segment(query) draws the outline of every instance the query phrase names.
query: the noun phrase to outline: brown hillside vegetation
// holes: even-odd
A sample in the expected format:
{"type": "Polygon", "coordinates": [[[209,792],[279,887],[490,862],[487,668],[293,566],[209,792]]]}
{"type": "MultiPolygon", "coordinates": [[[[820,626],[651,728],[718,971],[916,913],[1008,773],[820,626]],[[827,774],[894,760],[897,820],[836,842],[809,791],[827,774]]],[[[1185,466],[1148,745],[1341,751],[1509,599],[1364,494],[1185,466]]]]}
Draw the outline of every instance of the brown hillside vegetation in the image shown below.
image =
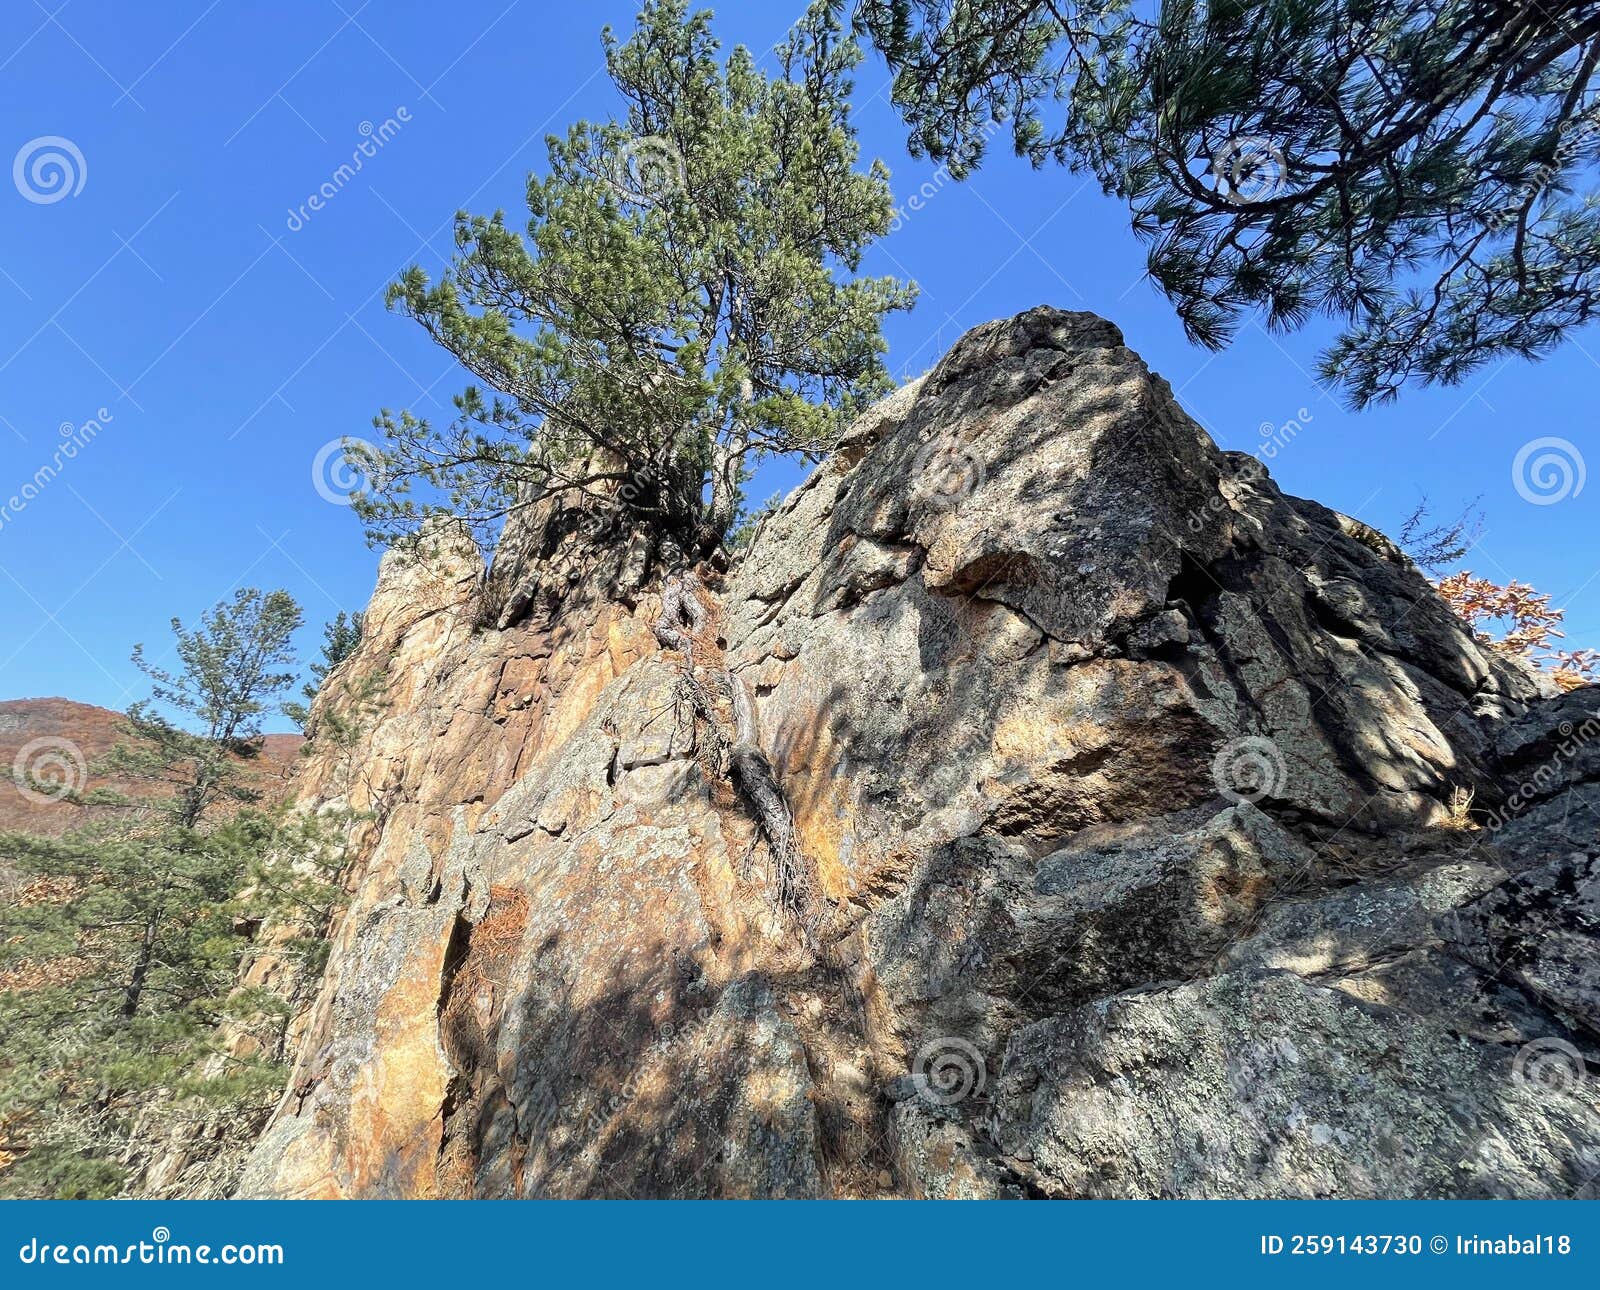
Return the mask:
{"type": "MultiPolygon", "coordinates": [[[[81,810],[68,803],[19,792],[14,781],[19,759],[28,762],[39,752],[70,745],[86,767],[91,767],[117,743],[123,714],[92,705],[54,697],[0,701],[0,830],[17,830],[56,836],[82,823],[81,810]],[[36,752],[23,755],[32,744],[36,752]]],[[[293,734],[267,735],[250,782],[271,799],[286,793],[302,738],[293,734]]],[[[110,788],[136,796],[147,790],[140,785],[91,774],[81,789],[110,788]]],[[[39,768],[36,773],[51,782],[49,768],[39,768]]]]}

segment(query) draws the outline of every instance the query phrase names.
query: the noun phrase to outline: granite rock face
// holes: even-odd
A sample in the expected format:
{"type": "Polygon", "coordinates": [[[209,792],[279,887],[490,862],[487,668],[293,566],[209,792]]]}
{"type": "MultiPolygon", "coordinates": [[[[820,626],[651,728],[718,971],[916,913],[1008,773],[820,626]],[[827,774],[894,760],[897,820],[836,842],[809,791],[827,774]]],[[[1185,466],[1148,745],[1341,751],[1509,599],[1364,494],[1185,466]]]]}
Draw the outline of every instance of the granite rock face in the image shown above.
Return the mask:
{"type": "Polygon", "coordinates": [[[783,788],[816,896],[809,930],[775,905],[766,846],[685,694],[681,657],[655,640],[661,580],[648,544],[614,544],[596,565],[582,559],[583,525],[542,512],[503,542],[492,580],[470,544],[439,530],[422,560],[385,562],[362,644],[318,698],[327,713],[379,677],[384,695],[354,739],[313,741],[300,802],[360,811],[347,908],[316,1003],[298,1022],[293,1084],[251,1157],[239,1193],[257,1196],[850,1196],[1535,1195],[1582,1193],[1600,1168],[1596,1079],[1597,692],[1552,698],[1536,678],[1478,642],[1392,544],[1358,522],[1280,492],[1255,460],[1219,451],[1104,319],[1042,308],[973,330],[927,375],[868,412],[713,587],[716,649],[752,698],[761,745],[783,788]]]}

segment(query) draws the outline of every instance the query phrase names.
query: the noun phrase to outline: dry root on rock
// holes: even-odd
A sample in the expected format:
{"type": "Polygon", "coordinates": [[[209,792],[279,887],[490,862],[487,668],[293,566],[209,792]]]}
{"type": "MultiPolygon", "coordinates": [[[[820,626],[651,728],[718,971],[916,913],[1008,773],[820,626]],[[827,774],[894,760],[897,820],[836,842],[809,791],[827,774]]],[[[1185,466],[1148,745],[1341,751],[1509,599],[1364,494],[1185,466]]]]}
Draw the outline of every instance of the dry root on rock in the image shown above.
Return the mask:
{"type": "Polygon", "coordinates": [[[772,765],[761,747],[754,708],[744,683],[722,664],[720,649],[707,631],[707,610],[698,576],[691,571],[668,579],[662,593],[662,610],[654,629],[661,644],[682,654],[685,689],[697,714],[711,728],[719,745],[725,747],[728,772],[760,828],[772,858],[776,904],[807,927],[811,923],[813,896],[808,864],[798,844],[791,815],[772,765]]]}

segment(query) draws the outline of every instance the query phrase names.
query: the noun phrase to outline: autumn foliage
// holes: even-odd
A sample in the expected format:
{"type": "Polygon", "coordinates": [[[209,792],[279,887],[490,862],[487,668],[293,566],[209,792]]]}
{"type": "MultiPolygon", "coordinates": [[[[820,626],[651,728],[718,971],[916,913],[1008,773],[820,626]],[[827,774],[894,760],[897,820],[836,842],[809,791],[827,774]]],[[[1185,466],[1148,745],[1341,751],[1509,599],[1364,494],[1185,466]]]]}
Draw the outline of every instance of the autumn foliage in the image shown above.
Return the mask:
{"type": "Polygon", "coordinates": [[[1536,592],[1531,586],[1513,579],[1503,586],[1464,570],[1442,578],[1435,584],[1449,605],[1493,648],[1547,669],[1558,687],[1569,691],[1600,680],[1600,652],[1592,649],[1564,650],[1552,648],[1553,642],[1566,639],[1560,627],[1565,611],[1550,604],[1550,595],[1536,592]]]}

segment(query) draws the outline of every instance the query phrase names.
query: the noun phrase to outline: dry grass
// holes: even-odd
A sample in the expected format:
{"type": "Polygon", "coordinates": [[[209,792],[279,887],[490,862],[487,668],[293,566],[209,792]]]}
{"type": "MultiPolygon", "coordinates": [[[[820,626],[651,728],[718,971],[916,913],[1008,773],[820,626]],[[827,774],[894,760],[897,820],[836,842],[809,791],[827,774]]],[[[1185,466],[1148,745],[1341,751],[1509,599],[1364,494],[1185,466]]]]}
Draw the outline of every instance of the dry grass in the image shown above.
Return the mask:
{"type": "Polygon", "coordinates": [[[1453,786],[1446,802],[1446,819],[1442,827],[1457,831],[1474,831],[1479,827],[1470,815],[1475,793],[1469,787],[1453,786]]]}
{"type": "Polygon", "coordinates": [[[482,1000],[486,994],[497,1006],[509,972],[510,963],[527,928],[529,909],[527,896],[520,888],[496,884],[490,888],[490,906],[482,919],[470,931],[464,953],[450,977],[449,994],[443,1014],[446,1033],[481,1046],[493,1028],[482,1019],[482,1000]]]}
{"type": "Polygon", "coordinates": [[[462,1200],[473,1196],[478,1151],[473,1130],[481,1111],[484,1093],[476,1073],[493,1068],[500,1013],[511,966],[527,928],[530,902],[519,887],[492,885],[488,911],[468,933],[459,958],[450,970],[439,1028],[448,1056],[461,1073],[452,1083],[448,1116],[436,1174],[439,1197],[462,1200]]]}

